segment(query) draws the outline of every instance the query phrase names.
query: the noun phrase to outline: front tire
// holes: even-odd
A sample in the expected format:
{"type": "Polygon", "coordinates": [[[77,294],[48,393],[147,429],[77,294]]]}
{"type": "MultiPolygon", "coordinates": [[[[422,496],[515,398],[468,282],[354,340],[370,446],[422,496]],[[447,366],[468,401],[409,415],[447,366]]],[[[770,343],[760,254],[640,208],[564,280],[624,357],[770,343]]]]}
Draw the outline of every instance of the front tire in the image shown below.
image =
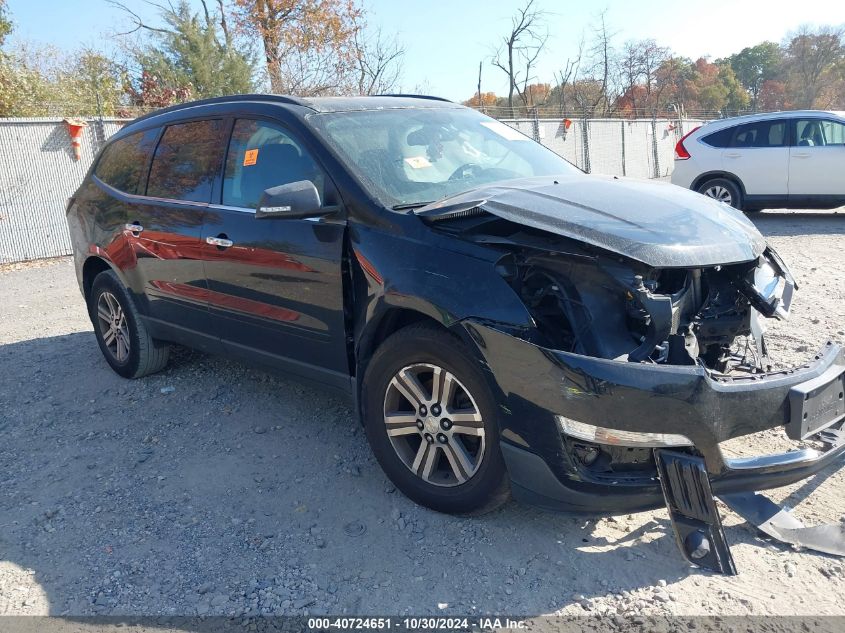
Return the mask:
{"type": "Polygon", "coordinates": [[[479,514],[491,511],[509,499],[509,482],[498,440],[498,426],[495,420],[497,407],[483,373],[472,361],[469,350],[457,337],[433,327],[415,325],[403,329],[389,337],[376,351],[365,373],[361,399],[366,433],[374,454],[387,475],[400,491],[417,503],[438,511],[453,514],[479,514]]]}
{"type": "Polygon", "coordinates": [[[169,346],[152,338],[146,328],[130,295],[115,273],[109,270],[101,273],[95,278],[88,298],[88,307],[97,340],[105,359],[115,372],[125,378],[137,378],[158,372],[166,366],[169,356],[169,346]]]}
{"type": "Polygon", "coordinates": [[[706,181],[699,186],[697,190],[701,194],[719,201],[741,210],[743,208],[742,194],[737,184],[730,180],[723,178],[715,178],[706,181]]]}

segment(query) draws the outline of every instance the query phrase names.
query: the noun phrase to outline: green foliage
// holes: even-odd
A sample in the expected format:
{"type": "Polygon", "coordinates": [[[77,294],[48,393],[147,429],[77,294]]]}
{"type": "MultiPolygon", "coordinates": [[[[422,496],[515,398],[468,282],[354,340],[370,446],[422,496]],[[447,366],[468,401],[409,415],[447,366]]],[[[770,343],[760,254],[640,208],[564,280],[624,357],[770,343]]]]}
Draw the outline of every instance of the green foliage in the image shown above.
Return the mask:
{"type": "Polygon", "coordinates": [[[723,86],[725,91],[724,96],[725,100],[723,108],[731,112],[741,111],[747,109],[751,104],[751,96],[749,92],[741,83],[735,73],[731,65],[726,64],[719,67],[718,80],[723,86]]]}
{"type": "Polygon", "coordinates": [[[733,71],[738,81],[750,96],[750,105],[756,106],[760,89],[764,82],[776,79],[781,70],[785,55],[779,45],[773,42],[764,42],[752,47],[746,47],[740,52],[730,56],[725,60],[733,71]]]}
{"type": "Polygon", "coordinates": [[[6,0],[0,0],[0,47],[4,44],[5,39],[12,30],[12,23],[8,15],[6,3],[6,0]]]}
{"type": "Polygon", "coordinates": [[[116,114],[123,93],[120,75],[116,65],[101,54],[86,49],[68,57],[58,50],[49,47],[41,48],[22,46],[7,53],[0,57],[0,117],[95,115],[112,116],[116,114]]]}
{"type": "Polygon", "coordinates": [[[216,24],[209,18],[201,18],[184,0],[171,9],[163,10],[162,17],[167,25],[161,30],[152,31],[151,41],[133,51],[134,63],[140,70],[139,79],[128,89],[132,100],[139,105],[161,106],[157,102],[166,91],[172,91],[175,100],[177,94],[188,94],[193,98],[204,98],[229,94],[250,92],[254,90],[254,63],[250,55],[237,50],[227,35],[221,37],[216,24]],[[150,95],[145,98],[144,87],[149,88],[150,95]],[[151,87],[150,81],[155,82],[155,88],[151,87]]]}
{"type": "Polygon", "coordinates": [[[49,114],[49,103],[54,97],[52,85],[39,66],[37,53],[24,48],[0,55],[0,117],[45,116],[49,114]]]}
{"type": "Polygon", "coordinates": [[[123,94],[123,85],[120,68],[103,54],[89,50],[83,50],[58,75],[56,83],[56,91],[66,105],[66,114],[98,114],[104,116],[115,116],[118,112],[123,94]]]}

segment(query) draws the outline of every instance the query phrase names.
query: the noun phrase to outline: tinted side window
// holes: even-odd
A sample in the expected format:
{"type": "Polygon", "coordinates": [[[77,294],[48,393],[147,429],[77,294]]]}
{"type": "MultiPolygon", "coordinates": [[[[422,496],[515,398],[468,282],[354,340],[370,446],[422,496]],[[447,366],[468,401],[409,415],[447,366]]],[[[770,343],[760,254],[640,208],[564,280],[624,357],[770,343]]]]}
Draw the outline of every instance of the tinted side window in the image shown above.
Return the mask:
{"type": "Polygon", "coordinates": [[[105,148],[95,170],[95,175],[110,186],[129,194],[136,194],[142,191],[143,187],[144,171],[148,164],[148,158],[154,147],[160,129],[156,128],[128,136],[114,141],[105,148]]]}
{"type": "Polygon", "coordinates": [[[200,202],[210,202],[214,180],[219,170],[222,158],[224,125],[222,120],[205,120],[167,126],[155,152],[146,193],[148,196],[200,202]]]}
{"type": "Polygon", "coordinates": [[[702,137],[701,141],[715,148],[724,148],[728,147],[735,128],[730,127],[702,137]]]}
{"type": "Polygon", "coordinates": [[[222,199],[224,205],[255,209],[265,189],[302,180],[309,180],[314,183],[320,195],[320,199],[324,200],[324,178],[316,163],[304,148],[281,126],[269,122],[241,119],[235,122],[227,156],[222,199]]]}
{"type": "Polygon", "coordinates": [[[787,135],[787,121],[758,121],[735,127],[729,147],[738,148],[768,148],[785,146],[787,135]]]}

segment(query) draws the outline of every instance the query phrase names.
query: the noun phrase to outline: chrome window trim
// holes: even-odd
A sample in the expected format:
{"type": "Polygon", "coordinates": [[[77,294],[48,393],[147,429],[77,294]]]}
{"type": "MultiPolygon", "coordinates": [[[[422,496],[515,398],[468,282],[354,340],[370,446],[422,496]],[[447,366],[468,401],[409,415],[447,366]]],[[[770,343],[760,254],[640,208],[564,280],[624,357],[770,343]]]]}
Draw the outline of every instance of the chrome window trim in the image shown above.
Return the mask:
{"type": "Polygon", "coordinates": [[[151,204],[159,203],[187,205],[205,209],[210,206],[210,203],[177,199],[164,198],[149,196],[138,194],[131,194],[116,188],[99,178],[96,174],[92,174],[92,179],[99,185],[109,192],[113,192],[132,201],[143,203],[151,204]]]}
{"type": "Polygon", "coordinates": [[[244,213],[255,214],[257,209],[244,207],[219,204],[209,204],[208,207],[209,209],[229,211],[234,211],[244,213]]]}

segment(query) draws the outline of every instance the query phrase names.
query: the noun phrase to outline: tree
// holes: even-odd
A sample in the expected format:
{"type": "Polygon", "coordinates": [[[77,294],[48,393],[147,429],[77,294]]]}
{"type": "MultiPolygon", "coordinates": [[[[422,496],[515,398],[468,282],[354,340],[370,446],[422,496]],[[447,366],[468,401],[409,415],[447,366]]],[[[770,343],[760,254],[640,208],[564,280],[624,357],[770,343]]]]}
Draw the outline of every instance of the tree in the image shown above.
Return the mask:
{"type": "Polygon", "coordinates": [[[789,110],[792,106],[787,97],[786,83],[770,79],[765,81],[761,84],[758,96],[758,106],[764,111],[789,110]]]}
{"type": "Polygon", "coordinates": [[[127,91],[135,104],[147,106],[159,103],[164,95],[189,94],[193,97],[202,98],[250,92],[254,89],[254,66],[251,57],[235,44],[226,17],[223,1],[218,0],[218,11],[211,11],[205,0],[201,1],[203,15],[193,11],[186,0],[181,0],[175,5],[159,6],[163,25],[151,25],[144,22],[138,15],[116,0],[109,1],[129,14],[135,24],[131,32],[144,31],[152,41],[144,41],[130,48],[132,64],[136,69],[136,80],[128,82],[127,91]]]}
{"type": "Polygon", "coordinates": [[[48,116],[52,113],[52,106],[55,95],[51,88],[51,84],[44,74],[44,61],[49,57],[40,50],[23,44],[11,50],[0,54],[0,117],[48,116]]]}
{"type": "Polygon", "coordinates": [[[379,28],[372,35],[368,36],[362,31],[355,32],[355,61],[357,73],[357,93],[362,95],[387,94],[396,90],[402,73],[402,61],[406,50],[394,39],[388,39],[379,28]]]}
{"type": "Polygon", "coordinates": [[[838,89],[837,83],[840,65],[845,63],[845,47],[842,42],[845,35],[845,27],[836,27],[824,26],[814,32],[804,26],[790,39],[785,52],[786,80],[787,88],[792,100],[798,108],[814,109],[831,107],[834,103],[838,89]]]}
{"type": "Polygon", "coordinates": [[[572,96],[573,86],[577,80],[584,47],[584,39],[582,37],[575,57],[566,59],[563,68],[554,73],[557,84],[551,91],[549,96],[550,100],[554,100],[558,105],[558,114],[563,116],[567,111],[567,99],[572,96]]]}
{"type": "Polygon", "coordinates": [[[5,39],[12,30],[12,24],[7,13],[7,4],[6,0],[0,0],[0,47],[4,44],[5,39]]]}
{"type": "Polygon", "coordinates": [[[121,101],[124,95],[124,83],[121,70],[117,64],[101,53],[90,49],[83,49],[57,73],[55,89],[65,105],[64,114],[97,114],[103,116],[115,116],[121,108],[121,101]]]}
{"type": "Polygon", "coordinates": [[[266,69],[272,92],[307,95],[354,92],[355,74],[349,70],[356,69],[359,49],[354,43],[361,28],[362,11],[353,0],[233,0],[235,21],[241,32],[258,38],[262,44],[266,69]]]}
{"type": "Polygon", "coordinates": [[[485,108],[497,105],[498,99],[494,92],[484,92],[480,94],[480,100],[478,92],[469,99],[463,102],[463,105],[475,108],[485,108]]]}
{"type": "Polygon", "coordinates": [[[0,117],[29,116],[114,115],[118,109],[123,95],[121,75],[118,68],[103,55],[94,51],[84,49],[70,55],[50,47],[37,47],[24,43],[0,57],[0,117]]]}
{"type": "Polygon", "coordinates": [[[612,40],[615,35],[608,30],[606,11],[602,11],[599,15],[599,23],[593,27],[593,40],[588,50],[588,67],[585,74],[592,81],[582,85],[599,85],[599,91],[592,90],[592,96],[588,97],[586,93],[576,91],[576,97],[582,108],[589,107],[595,114],[600,106],[605,114],[611,114],[612,106],[616,99],[613,94],[613,77],[614,53],[612,40]]]}
{"type": "Polygon", "coordinates": [[[658,68],[655,74],[655,93],[653,97],[659,109],[666,109],[671,102],[689,109],[697,106],[697,103],[693,103],[695,95],[694,84],[696,76],[696,68],[692,61],[683,57],[670,56],[658,68]]]}
{"type": "Polygon", "coordinates": [[[716,63],[718,70],[717,80],[721,83],[724,88],[725,100],[724,108],[731,113],[735,113],[747,110],[751,102],[751,98],[748,92],[739,81],[731,65],[726,62],[716,63]]]}
{"type": "Polygon", "coordinates": [[[775,42],[764,42],[752,47],[747,47],[738,53],[728,57],[727,61],[735,74],[736,78],[749,94],[751,108],[757,110],[760,90],[764,82],[775,79],[781,68],[784,56],[781,48],[775,42]]]}
{"type": "Polygon", "coordinates": [[[514,92],[518,93],[525,106],[531,105],[525,90],[533,78],[532,73],[538,58],[546,43],[548,35],[545,25],[546,14],[534,6],[535,0],[527,0],[524,6],[512,17],[510,33],[503,38],[492,59],[492,64],[501,70],[506,74],[508,83],[508,105],[510,116],[514,116],[514,92]]]}
{"type": "Polygon", "coordinates": [[[658,45],[656,41],[651,39],[636,41],[629,41],[625,45],[617,63],[621,77],[621,86],[624,99],[623,103],[626,108],[635,115],[641,111],[654,112],[660,104],[653,98],[657,90],[657,74],[660,67],[670,56],[670,49],[658,45]]]}

